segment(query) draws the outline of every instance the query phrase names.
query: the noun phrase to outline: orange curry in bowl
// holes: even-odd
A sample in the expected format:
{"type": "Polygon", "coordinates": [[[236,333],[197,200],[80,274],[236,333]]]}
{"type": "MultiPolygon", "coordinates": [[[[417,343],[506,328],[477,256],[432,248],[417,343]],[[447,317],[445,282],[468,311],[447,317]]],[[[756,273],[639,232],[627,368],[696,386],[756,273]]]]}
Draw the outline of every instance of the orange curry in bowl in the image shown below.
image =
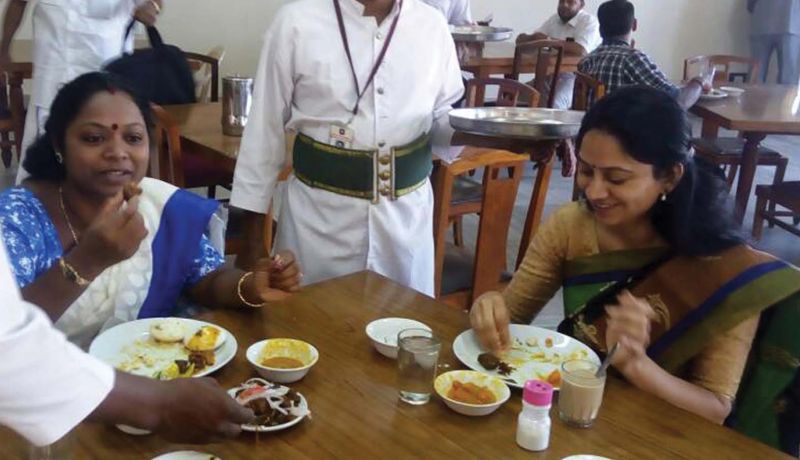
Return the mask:
{"type": "Polygon", "coordinates": [[[471,383],[464,383],[454,380],[447,394],[448,399],[467,404],[481,405],[492,404],[496,402],[497,398],[493,392],[487,387],[482,386],[471,383]]]}
{"type": "Polygon", "coordinates": [[[288,357],[277,356],[273,357],[268,357],[264,358],[259,362],[262,366],[275,369],[296,369],[304,367],[305,364],[301,361],[297,359],[288,357]]]}

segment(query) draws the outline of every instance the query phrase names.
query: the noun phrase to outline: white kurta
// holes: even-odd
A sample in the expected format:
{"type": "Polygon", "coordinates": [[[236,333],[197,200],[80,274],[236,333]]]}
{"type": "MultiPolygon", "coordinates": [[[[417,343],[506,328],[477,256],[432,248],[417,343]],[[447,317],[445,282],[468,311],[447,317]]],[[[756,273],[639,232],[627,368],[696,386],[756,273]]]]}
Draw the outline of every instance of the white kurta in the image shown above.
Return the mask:
{"type": "Polygon", "coordinates": [[[471,24],[473,22],[470,5],[470,0],[421,0],[435,8],[441,12],[447,20],[448,24],[459,25],[471,24]]]}
{"type": "MultiPolygon", "coordinates": [[[[85,73],[100,70],[104,63],[132,49],[132,37],[125,41],[125,31],[137,6],[147,0],[39,0],[35,3],[32,17],[33,31],[33,77],[32,98],[26,118],[21,159],[27,148],[43,130],[51,104],[62,85],[85,73]]],[[[20,167],[17,177],[17,183],[27,177],[27,173],[20,167]]]]}
{"type": "Polygon", "coordinates": [[[16,281],[12,275],[5,248],[0,242],[0,351],[0,425],[8,426],[39,446],[55,442],[89,415],[107,396],[114,384],[114,373],[111,367],[98,361],[67,341],[64,335],[54,329],[45,314],[38,308],[23,301],[20,296],[16,281]]]}
{"type": "MultiPolygon", "coordinates": [[[[285,129],[301,132],[321,142],[329,143],[331,123],[347,123],[357,96],[331,0],[301,0],[282,7],[267,34],[256,77],[254,101],[236,165],[231,205],[264,214],[268,211],[280,172],[292,154],[285,149],[285,129]]],[[[370,269],[426,294],[433,295],[433,281],[432,190],[429,183],[393,202],[381,196],[378,204],[309,187],[291,176],[282,197],[276,248],[293,250],[302,264],[306,284],[366,269],[370,269]]],[[[379,155],[390,154],[390,147],[404,145],[434,129],[436,153],[447,157],[449,140],[447,113],[464,92],[453,41],[443,17],[419,0],[405,0],[396,32],[382,64],[360,104],[360,110],[351,125],[355,135],[353,149],[379,149],[379,155]]],[[[379,27],[374,17],[363,17],[363,5],[354,0],[340,0],[356,72],[362,87],[383,45],[393,19],[398,11],[397,5],[379,27]]]]}
{"type": "MultiPolygon", "coordinates": [[[[564,40],[571,38],[585,49],[587,54],[591,52],[600,45],[602,41],[599,31],[599,23],[597,18],[584,10],[580,10],[577,15],[567,22],[563,22],[558,14],[554,14],[536,31],[558,40],[564,40]]],[[[564,73],[559,76],[554,107],[562,109],[571,108],[575,77],[573,73],[564,73]]]]}

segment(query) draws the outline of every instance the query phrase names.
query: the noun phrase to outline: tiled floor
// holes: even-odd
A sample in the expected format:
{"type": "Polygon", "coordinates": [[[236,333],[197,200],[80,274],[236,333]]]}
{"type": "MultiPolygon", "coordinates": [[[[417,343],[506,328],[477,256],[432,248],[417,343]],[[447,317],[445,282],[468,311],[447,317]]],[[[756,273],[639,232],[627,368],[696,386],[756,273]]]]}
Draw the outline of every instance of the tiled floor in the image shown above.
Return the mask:
{"type": "MultiPolygon", "coordinates": [[[[513,267],[530,197],[534,175],[532,168],[528,168],[517,197],[510,233],[507,256],[509,267],[513,267]]],[[[800,239],[778,228],[771,229],[766,228],[762,240],[754,245],[758,248],[776,255],[796,265],[800,265],[800,239]]],[[[800,180],[800,137],[784,136],[771,136],[765,141],[766,145],[788,156],[790,160],[786,180],[800,180]]],[[[572,178],[562,178],[559,171],[554,171],[546,204],[545,217],[559,206],[570,201],[572,190],[572,178]]],[[[533,323],[547,327],[555,327],[563,317],[561,293],[559,292],[533,323]]],[[[477,218],[467,216],[464,230],[467,243],[474,242],[477,226],[477,218]]],[[[0,173],[0,190],[13,184],[17,167],[13,166],[10,170],[3,169],[0,173]]],[[[773,178],[773,169],[764,167],[758,169],[755,184],[771,183],[773,178]]],[[[749,233],[752,226],[754,200],[752,197],[745,222],[745,230],[749,233]]],[[[699,123],[695,120],[696,131],[699,131],[699,123]]],[[[721,135],[734,135],[731,133],[721,133],[721,135]]]]}

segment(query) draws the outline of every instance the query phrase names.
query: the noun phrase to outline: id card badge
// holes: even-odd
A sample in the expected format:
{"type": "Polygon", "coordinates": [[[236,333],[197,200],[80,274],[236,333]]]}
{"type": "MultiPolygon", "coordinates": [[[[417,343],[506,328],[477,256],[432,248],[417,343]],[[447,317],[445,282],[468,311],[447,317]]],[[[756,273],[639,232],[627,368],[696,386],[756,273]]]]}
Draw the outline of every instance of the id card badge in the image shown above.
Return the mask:
{"type": "Polygon", "coordinates": [[[352,148],[354,140],[354,130],[347,126],[332,124],[330,128],[330,134],[329,143],[337,148],[350,149],[352,148]]]}

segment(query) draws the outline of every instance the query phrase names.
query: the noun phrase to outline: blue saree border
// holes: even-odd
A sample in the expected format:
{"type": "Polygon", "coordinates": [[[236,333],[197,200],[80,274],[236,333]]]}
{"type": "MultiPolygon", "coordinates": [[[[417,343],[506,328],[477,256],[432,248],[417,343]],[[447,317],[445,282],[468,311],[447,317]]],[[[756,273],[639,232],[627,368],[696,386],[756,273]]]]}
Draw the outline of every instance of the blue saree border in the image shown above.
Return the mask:
{"type": "Polygon", "coordinates": [[[691,328],[701,322],[713,312],[716,307],[735,291],[755,280],[770,273],[787,267],[788,263],[781,261],[772,261],[751,267],[724,284],[699,306],[691,311],[679,322],[671,328],[654,343],[649,347],[647,353],[651,358],[656,359],[678,339],[691,328]]]}
{"type": "Polygon", "coordinates": [[[158,231],[152,243],[153,269],[149,291],[137,318],[163,317],[171,315],[184,286],[192,262],[197,255],[201,237],[205,231],[211,218],[219,206],[219,202],[205,198],[184,190],[177,190],[167,201],[163,210],[158,231]]]}

